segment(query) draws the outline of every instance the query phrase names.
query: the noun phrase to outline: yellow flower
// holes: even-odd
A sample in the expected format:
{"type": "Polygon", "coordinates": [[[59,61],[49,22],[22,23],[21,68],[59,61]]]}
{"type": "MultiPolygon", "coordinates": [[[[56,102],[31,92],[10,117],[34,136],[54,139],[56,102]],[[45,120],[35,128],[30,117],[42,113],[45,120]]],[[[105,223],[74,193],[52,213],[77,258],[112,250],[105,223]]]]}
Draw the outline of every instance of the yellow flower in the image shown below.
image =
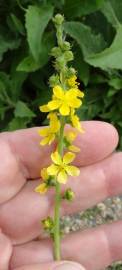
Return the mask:
{"type": "Polygon", "coordinates": [[[41,171],[41,177],[44,181],[48,180],[49,176],[47,172],[47,168],[43,168],[41,171]]]}
{"type": "Polygon", "coordinates": [[[82,103],[80,99],[76,98],[80,96],[79,92],[76,90],[78,89],[70,89],[69,91],[65,91],[58,85],[53,88],[53,100],[49,102],[48,103],[47,105],[50,111],[52,111],[58,109],[61,115],[66,116],[70,114],[70,109],[73,108],[78,108],[80,107],[82,103]]]}
{"type": "Polygon", "coordinates": [[[68,132],[65,136],[65,138],[68,144],[69,144],[67,148],[71,151],[73,152],[77,152],[75,153],[80,152],[80,148],[79,148],[76,146],[72,144],[76,137],[77,137],[77,133],[75,131],[72,131],[68,132]]]}
{"type": "Polygon", "coordinates": [[[71,113],[70,117],[73,128],[74,127],[82,133],[84,133],[84,129],[82,127],[78,116],[74,114],[74,110],[72,110],[71,113]]]}
{"type": "Polygon", "coordinates": [[[52,152],[51,158],[54,163],[55,164],[50,165],[47,169],[48,174],[54,176],[56,176],[59,183],[65,184],[67,181],[68,175],[74,176],[78,176],[80,172],[78,168],[74,166],[69,165],[74,159],[75,158],[75,154],[71,153],[72,152],[67,152],[62,159],[61,157],[57,151],[53,153],[52,152]]]}
{"type": "Polygon", "coordinates": [[[35,188],[35,191],[42,194],[42,193],[46,193],[48,189],[48,187],[46,183],[41,183],[40,185],[35,188]]]}
{"type": "Polygon", "coordinates": [[[72,87],[76,87],[77,88],[79,84],[76,80],[77,80],[77,76],[75,75],[71,76],[67,81],[69,86],[72,87]]]}
{"type": "Polygon", "coordinates": [[[42,183],[36,187],[35,191],[39,193],[46,193],[48,189],[48,184],[47,186],[46,180],[48,180],[50,176],[49,176],[47,172],[47,168],[43,168],[41,171],[41,177],[43,181],[44,181],[46,182],[42,183]]]}
{"type": "Polygon", "coordinates": [[[39,108],[41,112],[46,112],[44,113],[49,112],[49,109],[47,105],[43,105],[39,107],[39,108]]]}
{"type": "Polygon", "coordinates": [[[50,117],[50,126],[45,128],[40,129],[39,131],[39,135],[41,135],[41,136],[45,138],[41,140],[40,144],[43,145],[49,144],[50,145],[54,140],[60,128],[60,121],[58,119],[57,115],[54,113],[50,113],[48,116],[49,119],[50,117]]]}

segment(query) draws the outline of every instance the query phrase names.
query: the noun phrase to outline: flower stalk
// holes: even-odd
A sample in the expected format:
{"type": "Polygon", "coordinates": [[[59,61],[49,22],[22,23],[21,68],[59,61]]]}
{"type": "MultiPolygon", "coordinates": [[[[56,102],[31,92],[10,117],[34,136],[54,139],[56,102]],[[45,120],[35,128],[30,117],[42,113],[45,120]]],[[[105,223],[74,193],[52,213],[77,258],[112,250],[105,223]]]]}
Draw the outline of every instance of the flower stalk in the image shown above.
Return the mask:
{"type": "Polygon", "coordinates": [[[81,150],[73,144],[72,144],[77,136],[77,132],[83,133],[84,131],[77,115],[77,110],[82,104],[82,99],[84,94],[79,88],[79,84],[77,81],[76,73],[75,69],[68,65],[73,59],[73,54],[71,50],[71,44],[64,39],[63,29],[63,25],[64,17],[58,13],[53,19],[56,29],[57,42],[57,46],[52,49],[51,54],[55,60],[54,64],[56,72],[56,74],[52,75],[49,80],[49,84],[53,91],[51,100],[47,104],[40,107],[41,112],[46,112],[49,120],[49,126],[39,130],[39,135],[41,136],[41,140],[40,145],[42,146],[47,145],[51,145],[55,139],[57,143],[55,151],[51,155],[52,164],[46,168],[41,169],[41,181],[44,181],[34,190],[40,194],[44,194],[51,188],[55,188],[55,194],[54,217],[48,217],[42,221],[43,226],[45,230],[52,238],[54,242],[54,260],[61,260],[61,238],[62,234],[60,226],[60,212],[61,204],[62,200],[68,200],[69,202],[73,200],[75,195],[71,188],[65,189],[64,194],[62,194],[62,185],[66,185],[69,176],[75,177],[79,175],[80,171],[77,167],[71,164],[75,158],[75,154],[81,150]],[[70,130],[66,131],[65,126],[67,123],[71,126],[70,130]]]}

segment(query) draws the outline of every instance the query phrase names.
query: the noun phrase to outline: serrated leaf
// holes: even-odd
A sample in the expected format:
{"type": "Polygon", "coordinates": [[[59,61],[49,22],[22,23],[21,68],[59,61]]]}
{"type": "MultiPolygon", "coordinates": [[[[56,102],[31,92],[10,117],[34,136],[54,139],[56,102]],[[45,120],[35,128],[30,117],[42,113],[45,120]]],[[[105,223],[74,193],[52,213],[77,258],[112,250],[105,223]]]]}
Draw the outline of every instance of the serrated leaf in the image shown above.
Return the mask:
{"type": "Polygon", "coordinates": [[[38,62],[40,56],[41,48],[42,37],[45,29],[49,21],[52,17],[53,13],[53,6],[51,5],[47,5],[45,6],[29,6],[26,13],[26,22],[27,38],[30,50],[36,62],[38,62]]]}
{"type": "Polygon", "coordinates": [[[89,64],[95,66],[93,67],[98,67],[104,70],[113,69],[122,69],[122,25],[120,25],[117,30],[117,33],[111,46],[108,48],[99,53],[89,56],[86,60],[89,64]]]}
{"type": "Polygon", "coordinates": [[[90,27],[87,26],[82,23],[78,22],[66,22],[64,25],[64,29],[70,36],[76,40],[82,50],[83,54],[85,58],[92,54],[96,53],[100,51],[104,48],[106,44],[103,38],[100,34],[97,35],[93,34],[93,33],[90,27]]]}
{"type": "Polygon", "coordinates": [[[35,117],[35,113],[33,113],[33,112],[27,105],[27,104],[21,101],[18,101],[16,105],[16,107],[14,113],[15,117],[19,117],[22,118],[26,117],[31,118],[35,117]]]}
{"type": "Polygon", "coordinates": [[[13,39],[9,37],[4,36],[0,34],[0,61],[2,61],[4,53],[8,51],[9,50],[17,49],[18,48],[20,44],[20,40],[18,39],[13,39]]]}
{"type": "Polygon", "coordinates": [[[54,45],[54,39],[52,33],[45,33],[42,40],[40,55],[38,62],[36,62],[34,58],[30,55],[22,60],[18,66],[17,69],[17,71],[32,72],[33,72],[39,69],[40,68],[41,68],[47,63],[50,56],[49,54],[51,50],[51,49],[54,45]]]}
{"type": "Polygon", "coordinates": [[[106,0],[84,0],[83,2],[80,0],[66,0],[65,3],[64,10],[64,14],[70,18],[73,18],[81,16],[87,15],[93,12],[94,12],[99,9],[104,2],[106,0]]]}

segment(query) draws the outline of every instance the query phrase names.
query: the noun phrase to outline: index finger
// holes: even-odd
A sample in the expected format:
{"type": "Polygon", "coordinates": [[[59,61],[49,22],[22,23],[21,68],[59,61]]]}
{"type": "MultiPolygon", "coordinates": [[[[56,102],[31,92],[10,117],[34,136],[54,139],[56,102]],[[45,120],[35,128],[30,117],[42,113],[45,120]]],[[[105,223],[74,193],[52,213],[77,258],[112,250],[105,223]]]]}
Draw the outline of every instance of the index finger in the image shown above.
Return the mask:
{"type": "MultiPolygon", "coordinates": [[[[22,166],[21,167],[25,174],[26,178],[35,178],[39,177],[40,173],[40,169],[46,166],[50,163],[50,156],[51,152],[55,150],[55,144],[51,144],[53,145],[44,147],[39,145],[40,137],[38,134],[38,128],[31,128],[29,129],[21,130],[13,132],[7,132],[0,135],[9,145],[13,150],[13,154],[17,157],[18,161],[22,166]]],[[[77,156],[75,163],[79,166],[85,166],[94,163],[103,159],[112,153],[116,147],[118,143],[118,134],[115,128],[111,125],[107,123],[98,121],[86,121],[82,123],[85,130],[85,134],[79,134],[76,140],[76,145],[82,150],[77,156]]]]}

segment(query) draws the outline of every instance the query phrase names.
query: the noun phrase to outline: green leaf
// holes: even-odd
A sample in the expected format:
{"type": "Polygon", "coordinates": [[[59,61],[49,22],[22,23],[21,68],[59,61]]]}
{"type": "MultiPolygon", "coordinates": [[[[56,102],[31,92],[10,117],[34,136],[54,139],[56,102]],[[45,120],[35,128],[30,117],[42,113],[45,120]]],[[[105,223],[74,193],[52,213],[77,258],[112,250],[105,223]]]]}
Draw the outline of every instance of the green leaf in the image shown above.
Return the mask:
{"type": "Polygon", "coordinates": [[[14,113],[15,117],[25,118],[24,117],[32,118],[36,116],[34,112],[33,114],[33,111],[26,105],[27,104],[21,101],[18,101],[16,105],[16,107],[14,113]]]}
{"type": "Polygon", "coordinates": [[[27,38],[30,50],[36,62],[38,62],[40,55],[41,48],[42,38],[44,31],[49,21],[52,17],[53,13],[53,6],[51,5],[47,5],[45,6],[29,6],[26,13],[26,22],[27,38]]]}
{"type": "Polygon", "coordinates": [[[118,90],[122,89],[122,78],[120,78],[114,77],[116,78],[111,78],[108,82],[108,84],[117,90],[118,90]]]}
{"type": "Polygon", "coordinates": [[[65,3],[64,10],[64,14],[70,18],[73,18],[86,15],[92,12],[94,12],[99,9],[104,2],[106,0],[84,0],[83,2],[80,0],[66,0],[65,3]]]}
{"type": "Polygon", "coordinates": [[[120,25],[117,30],[117,33],[112,44],[109,48],[107,48],[101,52],[96,54],[90,55],[92,56],[87,57],[86,61],[91,65],[95,66],[93,67],[98,67],[104,70],[113,69],[122,69],[122,25],[120,25]]]}
{"type": "Polygon", "coordinates": [[[4,36],[0,34],[0,61],[2,61],[4,53],[8,51],[9,50],[17,49],[18,48],[20,44],[20,40],[18,39],[13,39],[9,37],[5,36],[7,35],[4,36]]]}
{"type": "Polygon", "coordinates": [[[78,49],[75,45],[74,52],[74,56],[75,54],[74,61],[74,65],[77,71],[78,71],[78,75],[79,79],[83,82],[85,86],[87,86],[89,81],[90,75],[90,68],[88,64],[83,60],[83,56],[81,51],[79,47],[78,49]]]}
{"type": "Polygon", "coordinates": [[[38,62],[36,62],[32,55],[29,56],[23,59],[20,63],[17,68],[17,72],[18,71],[33,72],[39,69],[40,68],[42,68],[48,61],[50,56],[49,54],[51,50],[51,49],[54,45],[54,38],[52,34],[53,33],[45,33],[42,40],[40,55],[38,62]]]}
{"type": "Polygon", "coordinates": [[[19,33],[23,35],[24,33],[25,35],[25,30],[23,25],[21,21],[14,15],[16,14],[12,14],[11,12],[10,17],[16,29],[19,33]]]}
{"type": "Polygon", "coordinates": [[[101,9],[101,11],[112,25],[114,25],[112,26],[116,28],[118,27],[121,22],[122,24],[122,1],[110,0],[106,0],[103,5],[101,9]]]}
{"type": "Polygon", "coordinates": [[[76,40],[80,47],[83,53],[86,62],[95,67],[98,67],[104,70],[113,69],[122,69],[122,25],[118,26],[116,35],[110,47],[103,50],[102,49],[105,44],[104,40],[103,39],[100,35],[95,35],[91,32],[90,28],[78,22],[69,22],[65,24],[65,29],[68,34],[69,34],[76,40]]]}
{"type": "Polygon", "coordinates": [[[17,67],[17,71],[31,72],[35,71],[40,68],[40,63],[36,62],[32,56],[30,55],[28,56],[21,61],[17,67]]]}
{"type": "Polygon", "coordinates": [[[106,44],[103,38],[100,34],[97,35],[93,34],[91,28],[87,26],[82,23],[78,22],[66,22],[64,25],[64,29],[70,36],[76,40],[82,50],[83,54],[85,58],[92,54],[96,53],[100,51],[104,48],[106,44]]]}
{"type": "Polygon", "coordinates": [[[13,100],[14,101],[16,102],[22,93],[22,90],[23,84],[25,81],[27,77],[27,73],[23,72],[18,72],[15,70],[14,69],[11,73],[10,86],[11,95],[13,100]]]}
{"type": "Polygon", "coordinates": [[[106,0],[103,5],[101,9],[102,13],[105,15],[108,20],[113,26],[113,27],[118,28],[120,24],[118,19],[117,18],[116,14],[110,0],[106,0]]]}
{"type": "Polygon", "coordinates": [[[28,123],[30,123],[30,119],[28,118],[23,118],[17,117],[15,118],[14,118],[10,121],[8,125],[7,130],[11,131],[21,129],[26,128],[28,123]]]}

